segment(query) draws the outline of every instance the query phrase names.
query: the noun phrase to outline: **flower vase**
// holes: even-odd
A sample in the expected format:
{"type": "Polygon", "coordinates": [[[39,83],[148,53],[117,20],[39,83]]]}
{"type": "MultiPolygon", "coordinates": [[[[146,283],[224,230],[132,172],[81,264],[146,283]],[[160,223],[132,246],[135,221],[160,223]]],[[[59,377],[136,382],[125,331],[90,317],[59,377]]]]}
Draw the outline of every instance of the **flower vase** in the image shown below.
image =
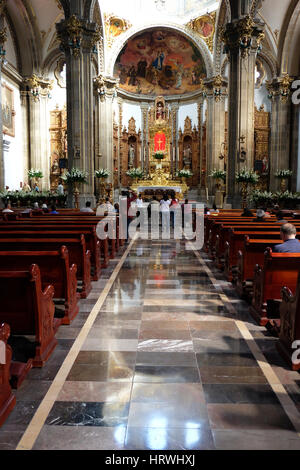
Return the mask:
{"type": "Polygon", "coordinates": [[[287,182],[286,178],[282,178],[280,182],[280,188],[281,192],[285,192],[287,189],[287,182]]]}
{"type": "Polygon", "coordinates": [[[79,187],[78,189],[79,183],[77,182],[72,183],[74,184],[74,193],[75,205],[75,209],[78,210],[79,210],[79,194],[80,196],[79,187]]]}
{"type": "Polygon", "coordinates": [[[242,207],[243,209],[247,207],[247,202],[248,188],[248,184],[247,182],[243,182],[242,185],[242,191],[241,189],[242,197],[242,207]]]}

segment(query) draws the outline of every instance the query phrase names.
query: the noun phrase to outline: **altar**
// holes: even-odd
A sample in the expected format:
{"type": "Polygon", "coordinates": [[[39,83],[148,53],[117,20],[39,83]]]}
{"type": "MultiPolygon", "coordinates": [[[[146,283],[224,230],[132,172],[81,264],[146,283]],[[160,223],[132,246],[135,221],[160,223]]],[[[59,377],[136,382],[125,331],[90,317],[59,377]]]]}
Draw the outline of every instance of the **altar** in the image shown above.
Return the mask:
{"type": "Polygon", "coordinates": [[[172,153],[171,148],[172,124],[170,112],[166,105],[164,98],[159,95],[155,100],[154,106],[152,106],[149,112],[149,133],[148,137],[149,143],[149,152],[147,169],[148,177],[149,178],[137,181],[131,186],[132,190],[143,195],[150,195],[155,193],[162,194],[166,192],[170,195],[173,191],[178,199],[183,199],[189,188],[186,184],[175,179],[172,175],[176,169],[175,163],[171,158],[172,153]]]}

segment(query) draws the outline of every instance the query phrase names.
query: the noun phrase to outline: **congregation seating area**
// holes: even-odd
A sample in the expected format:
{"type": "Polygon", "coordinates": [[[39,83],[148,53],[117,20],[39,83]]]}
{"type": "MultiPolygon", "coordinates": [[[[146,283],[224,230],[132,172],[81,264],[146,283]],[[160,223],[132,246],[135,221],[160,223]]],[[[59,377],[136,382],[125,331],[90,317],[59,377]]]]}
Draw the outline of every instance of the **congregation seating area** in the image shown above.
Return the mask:
{"type": "MultiPolygon", "coordinates": [[[[204,249],[213,261],[216,267],[223,272],[227,280],[233,284],[239,296],[248,301],[250,314],[260,326],[264,326],[275,336],[279,336],[278,350],[293,370],[299,370],[300,366],[292,362],[293,342],[300,339],[300,253],[273,253],[274,246],[282,243],[280,236],[280,229],[282,224],[277,222],[275,215],[271,215],[262,222],[257,223],[255,216],[247,218],[240,216],[242,211],[234,210],[227,210],[214,215],[205,215],[205,240],[204,249]]],[[[296,227],[298,239],[300,234],[300,224],[297,215],[287,210],[285,214],[285,220],[296,227]]]]}
{"type": "Polygon", "coordinates": [[[65,209],[58,215],[41,214],[33,217],[15,217],[9,220],[4,213],[0,225],[0,345],[5,351],[0,358],[0,426],[17,403],[12,389],[19,387],[32,367],[43,367],[55,349],[57,342],[55,337],[60,325],[71,325],[79,310],[79,300],[88,298],[93,282],[101,278],[102,269],[106,268],[124,243],[124,239],[119,237],[119,223],[118,216],[104,220],[100,217],[65,209]],[[99,239],[96,232],[98,224],[103,224],[102,231],[107,233],[107,238],[99,239]],[[26,346],[20,351],[21,338],[26,346]]]}

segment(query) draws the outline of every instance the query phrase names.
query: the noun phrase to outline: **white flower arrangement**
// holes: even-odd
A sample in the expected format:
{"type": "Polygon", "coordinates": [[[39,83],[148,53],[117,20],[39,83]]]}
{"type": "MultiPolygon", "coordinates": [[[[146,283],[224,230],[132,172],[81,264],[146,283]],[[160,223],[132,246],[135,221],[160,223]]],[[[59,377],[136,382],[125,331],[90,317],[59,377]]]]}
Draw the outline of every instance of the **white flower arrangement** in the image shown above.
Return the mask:
{"type": "Polygon", "coordinates": [[[244,168],[245,169],[239,170],[241,171],[236,172],[236,182],[241,183],[256,184],[259,180],[259,176],[255,171],[244,168]]]}
{"type": "Polygon", "coordinates": [[[166,154],[165,152],[161,151],[157,151],[153,154],[153,158],[159,160],[165,159],[164,158],[166,154]]]}
{"type": "Polygon", "coordinates": [[[95,176],[98,178],[108,178],[110,175],[110,173],[108,169],[100,169],[95,171],[95,176]]]}
{"type": "Polygon", "coordinates": [[[176,174],[177,177],[184,177],[189,178],[193,176],[193,173],[189,170],[181,169],[183,170],[179,170],[176,174]]]}
{"type": "Polygon", "coordinates": [[[210,175],[208,175],[214,179],[222,179],[224,182],[226,179],[226,171],[222,170],[220,170],[214,169],[210,175]]]}
{"type": "Polygon", "coordinates": [[[284,170],[279,170],[273,175],[277,178],[281,179],[290,178],[288,177],[292,176],[293,172],[292,171],[287,169],[282,169],[284,170]]]}
{"type": "Polygon", "coordinates": [[[79,182],[80,183],[86,183],[87,181],[88,173],[84,171],[77,168],[72,168],[70,172],[66,172],[64,176],[62,176],[62,180],[67,183],[79,182]]]}
{"type": "Polygon", "coordinates": [[[131,177],[132,178],[142,178],[144,174],[143,170],[140,168],[132,168],[126,172],[126,175],[131,177]]]}
{"type": "Polygon", "coordinates": [[[37,169],[33,169],[33,168],[29,170],[28,171],[28,178],[32,179],[35,178],[39,179],[43,178],[43,174],[41,170],[37,169]]]}

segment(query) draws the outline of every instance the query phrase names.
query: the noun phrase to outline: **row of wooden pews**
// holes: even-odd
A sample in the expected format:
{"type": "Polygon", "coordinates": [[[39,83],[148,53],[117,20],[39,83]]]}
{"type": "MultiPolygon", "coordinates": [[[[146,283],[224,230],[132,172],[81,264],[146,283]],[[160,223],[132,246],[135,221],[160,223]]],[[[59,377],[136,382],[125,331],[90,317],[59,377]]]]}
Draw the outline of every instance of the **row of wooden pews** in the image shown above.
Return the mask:
{"type": "MultiPolygon", "coordinates": [[[[300,369],[300,365],[292,364],[292,345],[295,340],[300,340],[300,254],[280,253],[273,253],[272,250],[275,245],[282,243],[280,236],[280,224],[273,215],[262,222],[256,222],[255,217],[245,218],[240,216],[241,212],[231,211],[221,212],[217,215],[205,216],[205,225],[204,250],[209,254],[217,268],[223,271],[228,281],[232,282],[240,296],[249,302],[251,315],[260,325],[270,327],[279,337],[278,348],[295,370],[300,369]]],[[[296,227],[298,240],[300,237],[300,220],[288,216],[291,214],[286,214],[285,219],[296,227]]]]}
{"type": "Polygon", "coordinates": [[[114,258],[120,247],[126,242],[124,238],[119,239],[120,229],[118,215],[107,218],[67,210],[61,215],[40,214],[33,217],[20,217],[10,220],[0,219],[0,395],[0,426],[16,403],[11,389],[20,386],[31,367],[42,367],[50,357],[57,344],[55,336],[60,325],[70,325],[79,311],[79,298],[87,298],[92,288],[92,282],[98,280],[101,276],[102,269],[107,267],[110,259],[114,258]],[[27,340],[26,347],[21,353],[13,348],[21,337],[27,340]],[[96,230],[100,227],[107,236],[103,239],[98,238],[96,230]],[[5,361],[1,365],[1,350],[5,348],[5,361]]]}

